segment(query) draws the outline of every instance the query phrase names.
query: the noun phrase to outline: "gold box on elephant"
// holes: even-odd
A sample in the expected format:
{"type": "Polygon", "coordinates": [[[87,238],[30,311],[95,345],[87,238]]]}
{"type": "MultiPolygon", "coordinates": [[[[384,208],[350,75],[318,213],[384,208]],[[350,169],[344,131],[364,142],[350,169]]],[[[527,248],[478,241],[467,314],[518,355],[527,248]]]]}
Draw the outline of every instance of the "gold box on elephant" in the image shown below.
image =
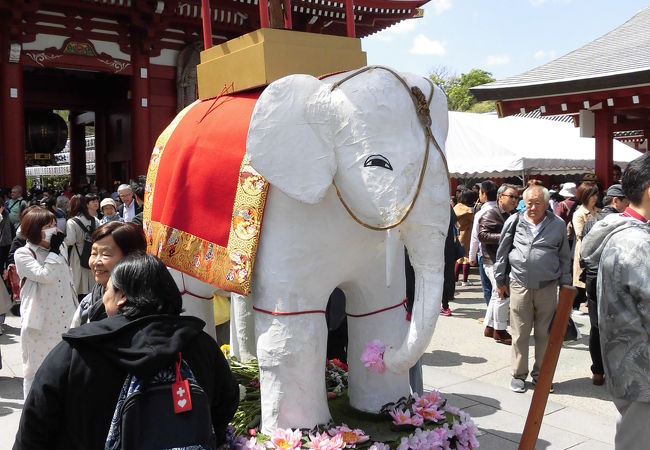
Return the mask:
{"type": "Polygon", "coordinates": [[[235,92],[266,85],[289,74],[309,74],[314,76],[354,69],[367,65],[366,54],[362,51],[360,39],[279,29],[264,28],[257,30],[201,52],[201,61],[197,68],[199,99],[204,100],[217,96],[227,87],[232,84],[235,92]]]}

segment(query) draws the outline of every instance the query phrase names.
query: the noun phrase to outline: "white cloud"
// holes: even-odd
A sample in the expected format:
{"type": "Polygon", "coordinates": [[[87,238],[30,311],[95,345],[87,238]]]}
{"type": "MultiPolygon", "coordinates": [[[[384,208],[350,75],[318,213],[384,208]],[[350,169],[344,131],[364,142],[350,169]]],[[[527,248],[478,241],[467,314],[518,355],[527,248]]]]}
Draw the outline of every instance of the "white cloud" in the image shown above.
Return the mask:
{"type": "Polygon", "coordinates": [[[506,54],[501,54],[503,55],[488,55],[487,60],[487,65],[503,65],[507,64],[511,61],[511,57],[510,56],[506,54]]]}
{"type": "Polygon", "coordinates": [[[375,35],[370,37],[369,39],[372,39],[376,41],[383,42],[392,42],[394,37],[389,34],[385,34],[379,33],[375,35]]]}
{"type": "Polygon", "coordinates": [[[412,47],[408,52],[412,54],[423,55],[437,55],[441,56],[446,54],[444,43],[440,42],[441,41],[431,39],[422,34],[419,34],[414,38],[412,47]]]}
{"type": "Polygon", "coordinates": [[[542,50],[538,50],[533,55],[536,60],[552,60],[556,58],[556,54],[555,50],[546,51],[542,50]]]}
{"type": "Polygon", "coordinates": [[[432,0],[431,3],[433,4],[436,14],[440,14],[443,12],[452,8],[452,0],[432,0]]]}
{"type": "Polygon", "coordinates": [[[392,26],[385,30],[388,33],[400,34],[404,34],[408,33],[412,31],[417,27],[419,19],[408,19],[400,22],[392,26]]]}

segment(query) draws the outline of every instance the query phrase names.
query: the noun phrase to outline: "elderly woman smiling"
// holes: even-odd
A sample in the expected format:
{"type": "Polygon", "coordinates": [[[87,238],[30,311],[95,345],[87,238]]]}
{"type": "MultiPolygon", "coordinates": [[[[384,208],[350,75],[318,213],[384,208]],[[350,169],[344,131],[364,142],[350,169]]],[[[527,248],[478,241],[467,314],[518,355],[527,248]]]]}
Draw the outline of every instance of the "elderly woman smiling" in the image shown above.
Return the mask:
{"type": "MultiPolygon", "coordinates": [[[[233,417],[238,405],[239,393],[238,384],[216,342],[203,330],[205,323],[196,317],[180,316],[182,309],[182,297],[171,275],[163,263],[154,256],[136,253],[121,259],[113,269],[104,294],[103,300],[108,317],[98,321],[92,321],[63,335],[63,339],[50,354],[35,377],[32,389],[25,402],[14,449],[42,448],[91,449],[104,448],[116,403],[128,373],[146,379],[172,365],[180,352],[206,395],[210,406],[210,418],[214,434],[211,447],[206,441],[204,448],[216,448],[225,441],[227,424],[233,417]]],[[[177,448],[178,430],[161,429],[141,437],[162,442],[157,445],[141,446],[136,448],[177,448]]]]}
{"type": "Polygon", "coordinates": [[[96,283],[92,290],[81,302],[72,322],[73,328],[89,321],[97,321],[107,316],[102,302],[102,298],[113,267],[124,257],[135,252],[144,252],[146,248],[146,240],[142,228],[132,223],[110,222],[99,227],[93,234],[93,244],[89,261],[89,265],[96,283]]]}

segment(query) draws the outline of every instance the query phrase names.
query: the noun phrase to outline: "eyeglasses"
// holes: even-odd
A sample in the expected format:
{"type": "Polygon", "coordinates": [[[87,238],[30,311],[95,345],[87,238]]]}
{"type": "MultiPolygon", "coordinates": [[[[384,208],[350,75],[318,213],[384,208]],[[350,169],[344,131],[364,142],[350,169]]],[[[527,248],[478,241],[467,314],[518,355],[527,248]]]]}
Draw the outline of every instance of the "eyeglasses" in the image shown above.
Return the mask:
{"type": "Polygon", "coordinates": [[[505,196],[515,200],[518,200],[519,198],[519,196],[506,194],[502,194],[500,195],[505,196]]]}

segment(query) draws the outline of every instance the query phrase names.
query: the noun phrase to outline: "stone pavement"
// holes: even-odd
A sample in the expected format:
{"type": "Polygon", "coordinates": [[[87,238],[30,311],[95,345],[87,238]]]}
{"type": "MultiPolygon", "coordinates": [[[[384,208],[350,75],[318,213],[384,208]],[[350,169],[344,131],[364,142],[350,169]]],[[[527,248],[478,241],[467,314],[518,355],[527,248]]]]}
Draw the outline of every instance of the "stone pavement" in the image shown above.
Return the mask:
{"type": "MultiPolygon", "coordinates": [[[[423,376],[425,389],[437,388],[451,405],[462,408],[472,416],[480,431],[479,441],[481,450],[508,450],[517,448],[524,426],[533,392],[529,377],[527,384],[528,391],[522,394],[509,391],[511,347],[497,343],[483,336],[484,327],[476,319],[484,316],[485,306],[478,276],[471,275],[470,280],[474,286],[456,287],[456,300],[450,303],[452,317],[439,316],[433,338],[423,358],[423,376]]],[[[594,386],[591,381],[591,359],[588,351],[589,317],[585,315],[573,318],[583,336],[580,340],[563,344],[554,379],[555,391],[549,396],[536,449],[613,449],[617,413],[605,386],[594,386]]],[[[532,369],[534,350],[531,336],[529,367],[532,369]]]]}
{"type": "MultiPolygon", "coordinates": [[[[432,341],[423,357],[423,373],[425,389],[438,388],[451,405],[462,408],[472,416],[480,430],[479,441],[482,450],[505,450],[516,449],[523,429],[532,395],[531,385],[525,394],[512,393],[508,388],[510,380],[510,347],[497,343],[483,336],[483,327],[476,319],[484,315],[485,307],[478,277],[473,275],[469,278],[475,285],[457,288],[456,299],[451,305],[453,316],[439,318],[432,341]]],[[[554,380],[556,393],[550,394],[536,449],[580,449],[589,450],[612,449],[615,431],[616,411],[604,386],[594,386],[590,379],[590,359],[587,345],[589,330],[589,321],[586,315],[575,319],[583,336],[581,340],[567,344],[562,349],[554,380]]],[[[20,319],[9,314],[0,340],[3,367],[0,371],[0,449],[11,449],[18,425],[22,404],[22,368],[19,338],[20,319]]]]}

